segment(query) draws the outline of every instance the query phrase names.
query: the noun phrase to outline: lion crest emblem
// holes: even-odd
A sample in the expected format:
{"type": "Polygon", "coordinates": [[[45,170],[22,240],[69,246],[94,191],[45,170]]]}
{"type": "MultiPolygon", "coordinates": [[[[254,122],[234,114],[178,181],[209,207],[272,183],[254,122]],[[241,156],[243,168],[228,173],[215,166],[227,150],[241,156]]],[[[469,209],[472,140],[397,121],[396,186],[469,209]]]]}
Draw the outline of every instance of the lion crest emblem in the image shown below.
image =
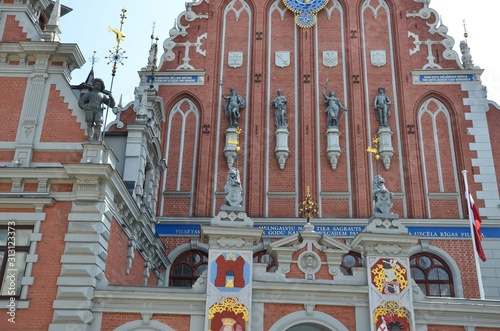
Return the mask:
{"type": "Polygon", "coordinates": [[[231,167],[228,173],[227,178],[227,182],[224,188],[226,196],[225,200],[225,205],[236,207],[240,207],[243,199],[242,189],[239,172],[238,168],[231,167]]]}

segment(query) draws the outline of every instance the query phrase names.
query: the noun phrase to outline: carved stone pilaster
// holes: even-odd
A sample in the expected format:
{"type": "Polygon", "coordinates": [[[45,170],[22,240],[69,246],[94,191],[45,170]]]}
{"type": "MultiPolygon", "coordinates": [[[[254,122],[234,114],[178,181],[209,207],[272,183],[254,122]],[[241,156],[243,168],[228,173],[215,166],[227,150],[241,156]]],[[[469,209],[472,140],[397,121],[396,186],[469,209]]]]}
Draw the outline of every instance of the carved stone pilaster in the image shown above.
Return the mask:
{"type": "Polygon", "coordinates": [[[280,169],[283,170],[287,159],[288,158],[290,153],[288,145],[288,139],[290,134],[286,127],[280,127],[275,131],[276,140],[275,155],[279,165],[280,169]]]}
{"type": "Polygon", "coordinates": [[[389,127],[380,126],[378,133],[379,143],[379,154],[382,161],[386,170],[389,170],[392,158],[394,154],[394,149],[392,145],[392,132],[389,127]]]}
{"type": "Polygon", "coordinates": [[[339,141],[340,133],[338,127],[329,127],[326,132],[327,140],[327,148],[326,153],[331,165],[332,169],[336,169],[338,160],[341,154],[341,150],[339,141]]]}

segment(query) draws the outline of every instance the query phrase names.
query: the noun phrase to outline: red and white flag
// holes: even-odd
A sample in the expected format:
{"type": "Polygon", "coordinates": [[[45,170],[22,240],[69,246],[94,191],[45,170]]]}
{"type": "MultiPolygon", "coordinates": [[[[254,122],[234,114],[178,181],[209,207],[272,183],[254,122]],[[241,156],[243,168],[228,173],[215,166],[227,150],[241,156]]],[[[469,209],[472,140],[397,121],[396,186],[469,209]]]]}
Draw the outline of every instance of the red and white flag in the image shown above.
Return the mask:
{"type": "Polygon", "coordinates": [[[469,217],[472,225],[474,240],[475,238],[475,247],[478,255],[482,261],[486,261],[486,257],[482,247],[482,235],[480,231],[482,221],[477,207],[471,194],[469,192],[469,198],[470,208],[469,217]]]}

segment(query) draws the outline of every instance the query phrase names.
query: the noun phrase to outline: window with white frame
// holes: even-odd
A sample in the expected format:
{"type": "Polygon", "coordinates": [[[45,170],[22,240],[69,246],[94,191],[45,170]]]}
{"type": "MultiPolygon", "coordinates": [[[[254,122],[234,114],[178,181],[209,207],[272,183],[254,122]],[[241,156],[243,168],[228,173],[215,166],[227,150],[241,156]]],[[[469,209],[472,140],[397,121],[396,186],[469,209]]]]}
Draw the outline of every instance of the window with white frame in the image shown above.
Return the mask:
{"type": "Polygon", "coordinates": [[[24,274],[26,266],[26,259],[29,251],[30,241],[30,237],[33,232],[33,227],[27,226],[13,226],[10,222],[6,225],[0,225],[0,259],[1,263],[0,274],[1,283],[0,290],[0,299],[4,298],[19,297],[21,289],[21,280],[24,274]]]}

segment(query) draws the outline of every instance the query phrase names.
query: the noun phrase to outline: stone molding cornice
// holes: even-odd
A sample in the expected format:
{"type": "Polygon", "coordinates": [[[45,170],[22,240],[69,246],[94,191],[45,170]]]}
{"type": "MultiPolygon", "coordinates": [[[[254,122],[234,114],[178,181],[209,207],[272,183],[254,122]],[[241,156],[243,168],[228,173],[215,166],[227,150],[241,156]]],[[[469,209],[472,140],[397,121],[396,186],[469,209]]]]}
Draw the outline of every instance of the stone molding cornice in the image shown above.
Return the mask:
{"type": "Polygon", "coordinates": [[[191,315],[205,316],[206,293],[193,293],[192,289],[187,289],[163,287],[147,287],[115,286],[110,286],[105,289],[96,290],[94,298],[94,312],[141,312],[145,311],[162,314],[171,314],[191,315]]]}

